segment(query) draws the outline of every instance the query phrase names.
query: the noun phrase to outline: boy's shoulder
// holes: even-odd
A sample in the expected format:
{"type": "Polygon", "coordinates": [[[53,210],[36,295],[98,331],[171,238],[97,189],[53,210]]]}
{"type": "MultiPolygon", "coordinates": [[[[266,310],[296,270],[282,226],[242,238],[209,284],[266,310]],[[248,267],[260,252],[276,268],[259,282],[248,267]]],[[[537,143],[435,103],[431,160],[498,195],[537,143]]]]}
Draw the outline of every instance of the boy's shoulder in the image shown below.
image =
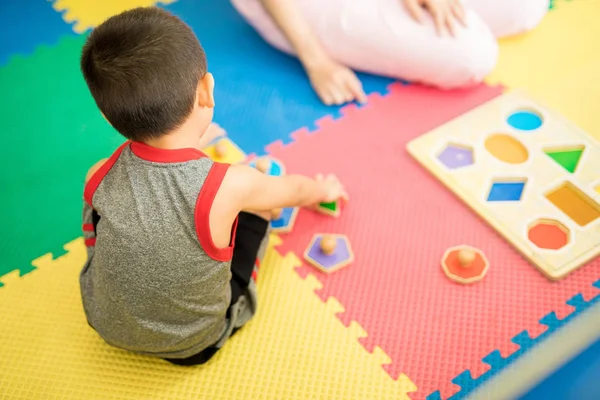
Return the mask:
{"type": "Polygon", "coordinates": [[[95,173],[108,161],[108,158],[104,158],[95,163],[88,171],[85,178],[85,183],[87,184],[88,182],[95,173]]]}

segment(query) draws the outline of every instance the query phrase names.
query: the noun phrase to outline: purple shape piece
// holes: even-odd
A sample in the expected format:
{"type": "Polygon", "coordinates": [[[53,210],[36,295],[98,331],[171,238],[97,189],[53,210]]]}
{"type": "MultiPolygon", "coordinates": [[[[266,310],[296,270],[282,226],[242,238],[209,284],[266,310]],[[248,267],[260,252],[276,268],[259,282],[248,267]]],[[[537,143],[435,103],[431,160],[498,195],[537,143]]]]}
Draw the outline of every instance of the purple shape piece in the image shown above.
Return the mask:
{"type": "Polygon", "coordinates": [[[337,245],[334,254],[330,255],[326,255],[322,252],[320,248],[321,238],[320,238],[314,242],[307,255],[310,258],[318,263],[326,269],[329,269],[336,266],[342,262],[346,261],[350,259],[350,251],[344,238],[337,238],[337,245]]]}
{"type": "Polygon", "coordinates": [[[472,150],[464,147],[449,144],[439,155],[438,158],[447,168],[451,169],[455,169],[474,164],[473,152],[472,150]]]}

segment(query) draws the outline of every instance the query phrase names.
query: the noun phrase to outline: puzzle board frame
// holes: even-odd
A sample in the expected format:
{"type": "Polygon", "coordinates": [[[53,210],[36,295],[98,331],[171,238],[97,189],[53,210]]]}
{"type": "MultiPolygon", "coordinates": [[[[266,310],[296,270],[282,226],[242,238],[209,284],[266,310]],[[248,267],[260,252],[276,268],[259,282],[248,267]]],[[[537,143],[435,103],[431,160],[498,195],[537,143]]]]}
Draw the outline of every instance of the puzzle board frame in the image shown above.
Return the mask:
{"type": "Polygon", "coordinates": [[[600,255],[600,217],[582,227],[546,198],[546,194],[569,182],[581,190],[587,198],[599,207],[600,195],[595,189],[600,177],[600,161],[594,165],[593,160],[600,160],[600,144],[572,123],[532,98],[522,90],[514,90],[489,101],[421,136],[409,142],[406,147],[411,156],[490,225],[542,272],[551,279],[558,280],[600,255]],[[569,230],[568,244],[557,250],[540,249],[528,240],[528,229],[539,220],[556,220],[569,230]],[[485,139],[493,134],[503,134],[511,136],[526,147],[528,154],[526,161],[512,164],[496,159],[486,148],[485,139]],[[487,197],[494,181],[524,181],[524,186],[519,202],[505,201],[489,203],[487,197]],[[543,150],[585,146],[573,174],[567,171],[546,154],[543,150]],[[459,168],[449,169],[437,157],[449,146],[472,149],[473,163],[459,168]],[[520,130],[510,126],[507,120],[509,115],[520,110],[533,110],[541,116],[543,126],[530,131],[520,130]]]}

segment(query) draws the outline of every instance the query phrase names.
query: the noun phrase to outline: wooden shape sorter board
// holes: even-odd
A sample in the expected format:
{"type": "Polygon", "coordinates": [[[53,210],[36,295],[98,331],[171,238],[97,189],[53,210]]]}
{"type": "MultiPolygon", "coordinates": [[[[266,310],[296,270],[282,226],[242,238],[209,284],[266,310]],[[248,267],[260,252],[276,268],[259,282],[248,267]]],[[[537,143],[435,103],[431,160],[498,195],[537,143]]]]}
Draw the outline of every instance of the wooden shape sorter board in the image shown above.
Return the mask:
{"type": "Polygon", "coordinates": [[[415,159],[492,226],[550,279],[560,279],[600,254],[600,194],[595,189],[600,179],[600,145],[584,132],[561,116],[540,104],[522,91],[513,91],[500,96],[409,142],[406,148],[415,159]]]}

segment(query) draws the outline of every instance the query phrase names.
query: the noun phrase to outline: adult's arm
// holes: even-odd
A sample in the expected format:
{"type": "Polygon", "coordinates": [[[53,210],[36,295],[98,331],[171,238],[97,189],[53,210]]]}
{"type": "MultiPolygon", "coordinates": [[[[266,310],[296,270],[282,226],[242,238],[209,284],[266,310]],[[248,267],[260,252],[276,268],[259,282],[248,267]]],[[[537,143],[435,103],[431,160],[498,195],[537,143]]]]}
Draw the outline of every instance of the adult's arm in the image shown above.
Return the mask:
{"type": "Polygon", "coordinates": [[[317,35],[303,16],[295,0],[261,0],[262,4],[273,20],[288,40],[294,49],[298,58],[307,68],[328,58],[328,56],[317,35]]]}
{"type": "Polygon", "coordinates": [[[361,83],[352,70],[345,66],[333,60],[327,53],[318,36],[304,17],[295,0],[261,0],[264,7],[295,50],[297,57],[303,65],[314,89],[323,102],[328,105],[334,104],[339,105],[354,100],[363,103],[367,100],[361,83]]]}

